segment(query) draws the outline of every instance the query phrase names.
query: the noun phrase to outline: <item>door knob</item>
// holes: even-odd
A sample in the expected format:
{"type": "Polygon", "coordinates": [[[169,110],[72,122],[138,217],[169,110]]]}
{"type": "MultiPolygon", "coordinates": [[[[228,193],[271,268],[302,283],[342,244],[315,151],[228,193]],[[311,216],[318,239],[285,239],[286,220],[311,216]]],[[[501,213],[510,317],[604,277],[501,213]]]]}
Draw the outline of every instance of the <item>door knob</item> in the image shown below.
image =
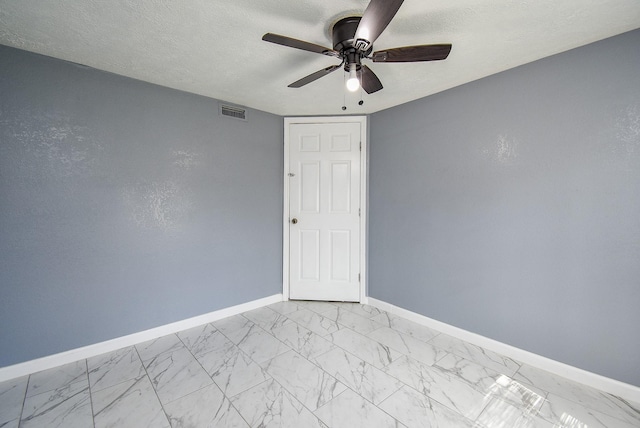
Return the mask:
{"type": "Polygon", "coordinates": [[[298,222],[297,218],[292,218],[291,223],[293,224],[297,224],[298,222]]]}

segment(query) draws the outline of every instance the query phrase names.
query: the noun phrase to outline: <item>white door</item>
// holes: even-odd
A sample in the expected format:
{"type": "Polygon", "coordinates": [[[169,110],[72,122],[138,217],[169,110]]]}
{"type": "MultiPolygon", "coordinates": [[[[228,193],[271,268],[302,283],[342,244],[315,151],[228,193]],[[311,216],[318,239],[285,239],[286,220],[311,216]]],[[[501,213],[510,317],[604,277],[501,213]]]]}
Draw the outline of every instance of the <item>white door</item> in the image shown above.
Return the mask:
{"type": "Polygon", "coordinates": [[[361,122],[342,123],[290,123],[288,136],[289,150],[289,224],[289,298],[294,299],[339,301],[360,301],[360,252],[361,150],[361,122]]]}

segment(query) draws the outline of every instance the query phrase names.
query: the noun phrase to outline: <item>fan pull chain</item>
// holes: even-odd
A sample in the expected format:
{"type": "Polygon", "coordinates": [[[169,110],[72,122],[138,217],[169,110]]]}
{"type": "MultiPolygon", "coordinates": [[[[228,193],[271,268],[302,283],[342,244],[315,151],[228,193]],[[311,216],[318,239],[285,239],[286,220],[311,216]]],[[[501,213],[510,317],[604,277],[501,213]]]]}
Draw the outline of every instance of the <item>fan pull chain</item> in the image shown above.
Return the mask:
{"type": "Polygon", "coordinates": [[[364,104],[363,97],[362,77],[362,67],[360,70],[360,74],[359,78],[360,82],[360,99],[358,103],[359,106],[361,106],[364,104]]]}
{"type": "Polygon", "coordinates": [[[342,85],[343,91],[343,102],[342,109],[343,111],[347,110],[346,103],[346,72],[343,72],[343,87],[342,85]]]}

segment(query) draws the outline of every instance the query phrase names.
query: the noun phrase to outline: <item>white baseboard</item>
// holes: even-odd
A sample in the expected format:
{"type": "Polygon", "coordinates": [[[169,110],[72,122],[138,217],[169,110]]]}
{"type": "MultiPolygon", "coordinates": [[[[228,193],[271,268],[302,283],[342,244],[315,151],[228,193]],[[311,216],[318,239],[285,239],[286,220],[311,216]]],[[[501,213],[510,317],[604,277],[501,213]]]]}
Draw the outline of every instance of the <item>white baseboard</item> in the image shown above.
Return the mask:
{"type": "Polygon", "coordinates": [[[17,364],[0,368],[0,382],[4,381],[91,357],[143,342],[191,328],[244,312],[282,301],[283,295],[278,294],[214,311],[209,313],[135,333],[110,340],[86,346],[17,364]]]}
{"type": "Polygon", "coordinates": [[[377,299],[368,297],[367,301],[369,305],[447,334],[484,348],[501,354],[529,365],[568,379],[609,393],[629,401],[640,403],[640,387],[632,385],[565,364],[515,347],[430,318],[377,299]]]}

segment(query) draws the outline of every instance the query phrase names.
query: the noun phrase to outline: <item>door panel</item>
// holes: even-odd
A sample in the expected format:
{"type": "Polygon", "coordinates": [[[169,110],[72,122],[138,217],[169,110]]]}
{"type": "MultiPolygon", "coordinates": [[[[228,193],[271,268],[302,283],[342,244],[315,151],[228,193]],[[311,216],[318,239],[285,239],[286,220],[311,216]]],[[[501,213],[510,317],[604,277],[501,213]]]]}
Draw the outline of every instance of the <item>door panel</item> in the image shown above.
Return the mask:
{"type": "Polygon", "coordinates": [[[289,222],[289,282],[290,298],[295,299],[348,301],[360,301],[359,271],[360,267],[360,123],[350,123],[338,123],[312,124],[294,123],[289,125],[289,218],[298,222],[289,222]]]}
{"type": "Polygon", "coordinates": [[[320,276],[319,272],[320,264],[320,239],[320,230],[300,230],[298,234],[300,245],[299,247],[300,251],[299,258],[300,259],[299,280],[304,281],[320,281],[320,276]]]}
{"type": "Polygon", "coordinates": [[[330,201],[331,199],[330,213],[350,213],[350,197],[351,185],[350,181],[351,177],[350,170],[351,166],[349,162],[341,161],[333,161],[331,164],[331,194],[330,201]]]}
{"type": "Polygon", "coordinates": [[[300,193],[298,198],[300,202],[299,212],[304,213],[320,213],[320,162],[301,162],[299,168],[300,184],[300,193]]]}
{"type": "Polygon", "coordinates": [[[349,281],[350,276],[350,258],[351,254],[350,235],[350,230],[330,230],[331,245],[330,252],[331,256],[330,279],[332,281],[349,281]]]}

